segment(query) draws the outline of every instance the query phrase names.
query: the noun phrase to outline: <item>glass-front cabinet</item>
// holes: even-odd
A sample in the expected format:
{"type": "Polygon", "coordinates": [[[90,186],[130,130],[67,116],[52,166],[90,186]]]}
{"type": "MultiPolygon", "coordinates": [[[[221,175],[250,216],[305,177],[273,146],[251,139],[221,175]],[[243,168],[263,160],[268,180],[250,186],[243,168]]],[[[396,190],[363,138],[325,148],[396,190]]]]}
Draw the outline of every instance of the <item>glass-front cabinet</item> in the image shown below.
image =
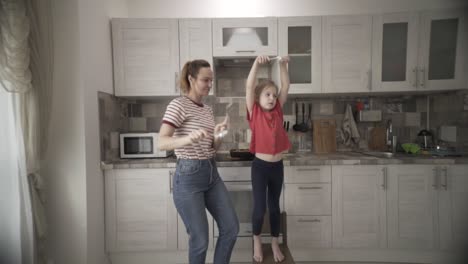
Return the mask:
{"type": "Polygon", "coordinates": [[[277,55],[277,18],[233,18],[231,19],[213,19],[213,56],[217,57],[252,56],[264,55],[275,56],[277,55]]]}
{"type": "Polygon", "coordinates": [[[466,24],[467,11],[463,9],[458,10],[434,11],[422,13],[421,22],[421,30],[419,67],[418,82],[420,90],[432,90],[455,89],[463,88],[466,71],[464,64],[467,46],[466,39],[467,28],[466,24]]]}
{"type": "Polygon", "coordinates": [[[278,19],[279,29],[279,50],[278,54],[281,56],[288,55],[290,58],[289,66],[290,88],[290,93],[298,93],[302,94],[311,93],[321,93],[321,51],[321,17],[286,17],[278,19]]]}
{"type": "Polygon", "coordinates": [[[418,61],[419,17],[418,13],[397,13],[393,14],[378,15],[373,17],[373,25],[372,84],[372,91],[409,91],[418,89],[418,61]]]}

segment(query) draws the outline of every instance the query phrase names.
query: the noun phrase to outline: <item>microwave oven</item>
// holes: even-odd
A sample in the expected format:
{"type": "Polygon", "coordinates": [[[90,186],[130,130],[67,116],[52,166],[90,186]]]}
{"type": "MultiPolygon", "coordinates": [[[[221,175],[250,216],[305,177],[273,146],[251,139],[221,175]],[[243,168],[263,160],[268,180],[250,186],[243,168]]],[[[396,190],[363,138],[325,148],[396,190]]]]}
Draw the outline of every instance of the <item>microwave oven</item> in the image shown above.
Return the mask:
{"type": "Polygon", "coordinates": [[[150,158],[167,157],[172,155],[173,151],[164,151],[158,149],[158,141],[159,133],[120,133],[120,158],[150,158]]]}

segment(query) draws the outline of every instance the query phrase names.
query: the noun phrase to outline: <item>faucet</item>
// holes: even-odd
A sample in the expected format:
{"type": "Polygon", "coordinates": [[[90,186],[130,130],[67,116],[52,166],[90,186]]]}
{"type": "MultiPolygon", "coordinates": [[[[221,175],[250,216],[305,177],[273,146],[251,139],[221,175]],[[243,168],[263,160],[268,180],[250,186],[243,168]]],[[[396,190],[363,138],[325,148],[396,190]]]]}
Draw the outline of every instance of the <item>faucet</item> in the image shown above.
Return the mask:
{"type": "Polygon", "coordinates": [[[393,129],[392,120],[390,119],[387,120],[386,131],[386,144],[389,150],[392,150],[393,140],[392,136],[393,132],[393,129]]]}

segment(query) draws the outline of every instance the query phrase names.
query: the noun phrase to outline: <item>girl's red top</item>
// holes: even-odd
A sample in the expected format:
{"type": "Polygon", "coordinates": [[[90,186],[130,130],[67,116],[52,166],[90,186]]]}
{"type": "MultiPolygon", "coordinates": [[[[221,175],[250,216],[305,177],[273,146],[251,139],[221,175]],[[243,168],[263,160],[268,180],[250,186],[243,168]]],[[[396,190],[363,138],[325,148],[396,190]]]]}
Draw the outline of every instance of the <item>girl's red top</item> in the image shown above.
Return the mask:
{"type": "Polygon", "coordinates": [[[247,110],[247,117],[252,133],[250,148],[250,153],[261,153],[273,155],[288,150],[291,146],[287,134],[283,126],[283,112],[279,100],[277,99],[275,107],[270,111],[264,111],[257,102],[254,103],[251,116],[247,110]]]}

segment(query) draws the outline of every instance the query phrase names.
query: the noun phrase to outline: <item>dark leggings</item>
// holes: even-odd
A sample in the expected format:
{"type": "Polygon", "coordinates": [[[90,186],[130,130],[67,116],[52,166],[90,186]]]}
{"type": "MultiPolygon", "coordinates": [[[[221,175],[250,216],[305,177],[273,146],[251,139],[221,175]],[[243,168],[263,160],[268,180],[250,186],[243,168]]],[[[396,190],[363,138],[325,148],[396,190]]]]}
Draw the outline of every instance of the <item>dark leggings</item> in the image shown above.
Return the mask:
{"type": "Polygon", "coordinates": [[[253,229],[253,235],[261,235],[262,226],[266,209],[266,202],[268,199],[268,205],[269,217],[271,228],[271,235],[278,238],[280,230],[280,208],[279,203],[284,177],[284,172],[283,161],[273,162],[269,162],[256,158],[252,162],[251,176],[252,180],[254,204],[252,217],[253,229]]]}

